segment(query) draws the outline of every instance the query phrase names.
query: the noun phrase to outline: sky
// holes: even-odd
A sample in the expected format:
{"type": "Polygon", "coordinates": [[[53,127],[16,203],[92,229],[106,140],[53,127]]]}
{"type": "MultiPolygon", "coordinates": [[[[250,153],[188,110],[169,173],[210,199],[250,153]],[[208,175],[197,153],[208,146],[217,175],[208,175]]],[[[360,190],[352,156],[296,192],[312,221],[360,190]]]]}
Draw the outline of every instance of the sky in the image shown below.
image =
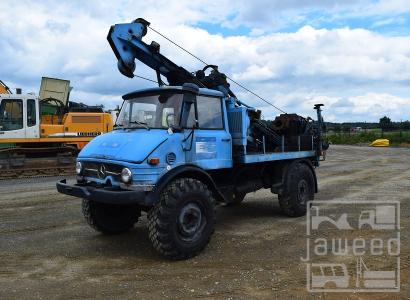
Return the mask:
{"type": "MultiPolygon", "coordinates": [[[[220,70],[288,113],[296,113],[306,116],[316,116],[312,105],[323,102],[325,120],[333,122],[366,121],[376,122],[385,115],[395,121],[410,120],[410,6],[408,0],[310,0],[257,0],[215,1],[209,0],[81,1],[77,0],[65,1],[14,1],[0,0],[0,78],[11,88],[22,87],[24,92],[38,93],[42,76],[69,79],[72,87],[71,100],[91,104],[102,104],[108,109],[122,104],[121,94],[156,85],[138,78],[129,79],[118,72],[116,59],[106,39],[110,26],[117,23],[126,23],[140,17],[149,21],[153,27],[209,63],[219,65],[220,70]]],[[[154,40],[161,45],[161,53],[192,72],[204,66],[150,30],[144,40],[147,44],[154,40]]],[[[261,109],[264,119],[274,118],[280,112],[233,84],[231,88],[243,102],[261,109]]],[[[154,71],[137,62],[135,74],[155,79],[154,71]]]]}

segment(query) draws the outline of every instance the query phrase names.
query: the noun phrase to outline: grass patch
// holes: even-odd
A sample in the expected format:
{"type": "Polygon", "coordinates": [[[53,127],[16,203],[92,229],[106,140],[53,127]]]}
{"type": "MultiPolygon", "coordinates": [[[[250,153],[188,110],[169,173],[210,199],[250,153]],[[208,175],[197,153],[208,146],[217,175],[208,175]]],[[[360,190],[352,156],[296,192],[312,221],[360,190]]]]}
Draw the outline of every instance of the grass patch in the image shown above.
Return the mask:
{"type": "Polygon", "coordinates": [[[385,132],[381,133],[381,131],[367,131],[369,132],[349,133],[328,133],[326,136],[329,141],[334,144],[344,144],[348,145],[361,144],[368,144],[377,139],[385,138],[390,140],[390,145],[395,146],[404,146],[410,144],[410,131],[397,132],[385,132]]]}

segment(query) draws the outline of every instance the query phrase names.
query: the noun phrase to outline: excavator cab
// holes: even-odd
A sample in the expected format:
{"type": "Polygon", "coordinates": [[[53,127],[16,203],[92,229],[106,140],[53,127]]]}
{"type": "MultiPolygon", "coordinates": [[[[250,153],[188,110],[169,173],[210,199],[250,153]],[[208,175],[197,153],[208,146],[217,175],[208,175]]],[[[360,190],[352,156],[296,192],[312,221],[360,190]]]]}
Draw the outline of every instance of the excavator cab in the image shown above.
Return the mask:
{"type": "MultiPolygon", "coordinates": [[[[44,124],[54,124],[53,120],[56,114],[51,112],[57,108],[56,104],[41,101],[33,95],[29,94],[22,95],[21,90],[16,94],[12,94],[10,90],[4,83],[0,81],[0,137],[2,144],[5,139],[36,139],[40,137],[40,123],[44,124]],[[47,103],[52,111],[47,111],[47,103]],[[47,118],[53,119],[48,123],[47,118]]],[[[40,93],[40,99],[54,98],[65,105],[68,99],[70,89],[69,85],[70,81],[43,77],[41,82],[40,93]]]]}
{"type": "Polygon", "coordinates": [[[20,95],[0,95],[0,134],[2,139],[11,138],[38,138],[39,130],[38,102],[33,98],[20,95]]]}
{"type": "Polygon", "coordinates": [[[21,129],[23,128],[23,103],[21,99],[2,99],[0,107],[0,129],[3,131],[9,131],[21,129]]]}

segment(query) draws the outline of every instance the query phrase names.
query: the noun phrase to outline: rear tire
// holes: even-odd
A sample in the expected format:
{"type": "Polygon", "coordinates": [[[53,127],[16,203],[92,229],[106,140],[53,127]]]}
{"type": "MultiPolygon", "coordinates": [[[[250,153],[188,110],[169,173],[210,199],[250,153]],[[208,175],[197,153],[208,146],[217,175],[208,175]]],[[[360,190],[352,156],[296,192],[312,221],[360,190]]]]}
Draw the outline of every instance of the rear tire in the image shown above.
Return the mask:
{"type": "Polygon", "coordinates": [[[119,205],[100,203],[83,199],[82,204],[82,212],[88,224],[96,230],[104,234],[117,234],[125,232],[132,228],[137,221],[141,214],[141,209],[137,206],[119,205]]]}
{"type": "Polygon", "coordinates": [[[215,219],[215,200],[211,192],[206,185],[198,180],[190,178],[181,178],[174,181],[167,185],[161,193],[160,200],[148,213],[148,221],[149,237],[155,249],[165,256],[172,259],[186,259],[195,256],[201,252],[209,242],[214,229],[215,219]]]}
{"type": "Polygon", "coordinates": [[[314,199],[315,183],[314,176],[310,168],[306,164],[302,163],[297,163],[291,167],[287,174],[287,177],[285,183],[284,192],[280,195],[278,195],[279,202],[282,212],[286,215],[290,217],[297,217],[304,216],[307,211],[307,205],[308,201],[314,199]]]}

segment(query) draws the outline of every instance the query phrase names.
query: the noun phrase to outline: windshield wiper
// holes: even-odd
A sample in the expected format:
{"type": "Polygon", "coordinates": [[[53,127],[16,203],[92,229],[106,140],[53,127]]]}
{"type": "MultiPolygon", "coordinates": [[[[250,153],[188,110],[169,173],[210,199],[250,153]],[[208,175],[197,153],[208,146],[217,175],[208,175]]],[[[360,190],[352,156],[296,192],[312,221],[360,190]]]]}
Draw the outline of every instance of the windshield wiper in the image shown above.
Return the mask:
{"type": "Polygon", "coordinates": [[[147,123],[146,122],[136,121],[131,121],[128,123],[133,124],[141,125],[143,126],[148,130],[150,129],[147,123]]]}
{"type": "MultiPolygon", "coordinates": [[[[132,126],[128,126],[116,124],[113,127],[114,130],[119,129],[135,129],[138,127],[132,126]]],[[[148,130],[150,130],[150,128],[147,123],[139,121],[130,121],[129,124],[134,124],[141,125],[148,130]]]]}

